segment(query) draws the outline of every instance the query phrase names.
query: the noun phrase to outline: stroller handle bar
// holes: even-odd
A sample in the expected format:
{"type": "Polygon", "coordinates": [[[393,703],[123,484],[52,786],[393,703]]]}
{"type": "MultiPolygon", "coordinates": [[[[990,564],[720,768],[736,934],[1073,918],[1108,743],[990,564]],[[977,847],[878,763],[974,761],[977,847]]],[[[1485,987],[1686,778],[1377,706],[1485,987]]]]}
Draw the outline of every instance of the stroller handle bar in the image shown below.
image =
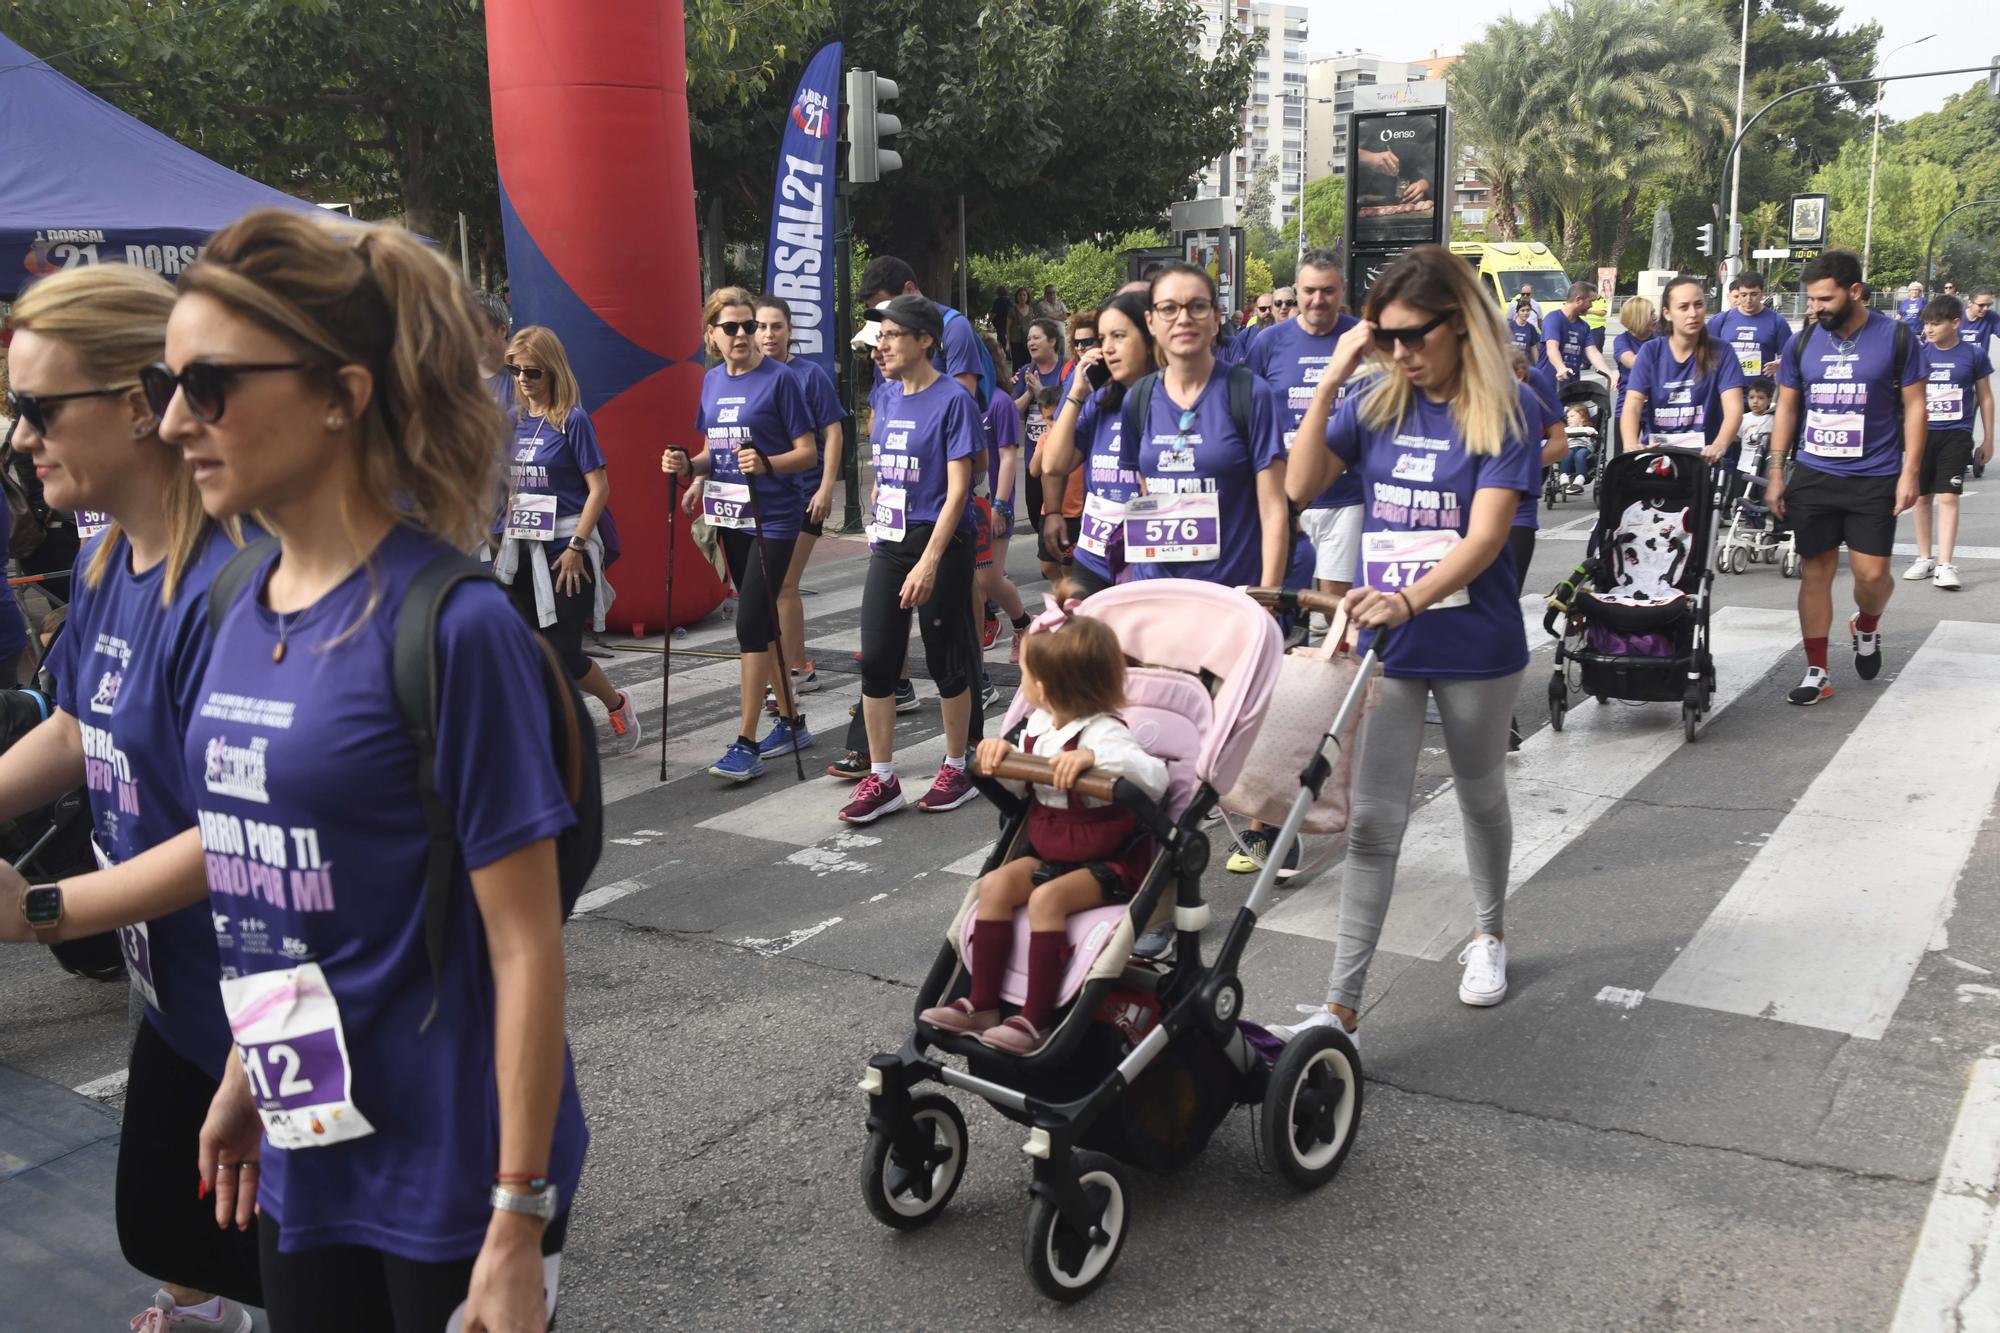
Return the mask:
{"type": "Polygon", "coordinates": [[[1340,611],[1345,599],[1311,590],[1264,587],[1241,587],[1243,592],[1261,605],[1274,610],[1289,612],[1303,610],[1318,612],[1331,617],[1340,611]]]}
{"type": "MultiPolygon", "coordinates": [[[[1008,779],[1046,786],[1054,786],[1054,769],[1048,761],[1016,752],[1003,759],[987,776],[999,779],[1008,779]]],[[[1109,803],[1117,800],[1116,787],[1118,775],[1107,770],[1092,770],[1077,778],[1071,790],[1084,797],[1109,803]]]]}

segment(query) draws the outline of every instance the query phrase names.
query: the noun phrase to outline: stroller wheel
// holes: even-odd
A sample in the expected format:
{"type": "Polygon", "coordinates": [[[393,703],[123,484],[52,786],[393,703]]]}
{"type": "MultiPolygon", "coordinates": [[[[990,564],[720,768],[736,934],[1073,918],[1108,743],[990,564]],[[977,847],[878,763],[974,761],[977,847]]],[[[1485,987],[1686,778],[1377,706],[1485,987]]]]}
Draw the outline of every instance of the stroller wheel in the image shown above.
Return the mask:
{"type": "Polygon", "coordinates": [[[1691,744],[1698,741],[1703,712],[1693,696],[1683,700],[1683,721],[1685,738],[1691,744]]]}
{"type": "Polygon", "coordinates": [[[1263,1149],[1287,1181],[1301,1189],[1319,1188],[1337,1172],[1351,1148],[1362,1110],[1361,1066],[1356,1049],[1347,1034],[1326,1027],[1309,1029],[1291,1040],[1275,1064],[1268,1083],[1262,1111],[1261,1134],[1263,1149]]]}
{"type": "Polygon", "coordinates": [[[1079,1186],[1092,1207],[1100,1210],[1097,1222],[1088,1233],[1077,1231],[1064,1220],[1053,1202],[1039,1193],[1032,1199],[1027,1217],[1024,1258],[1031,1280],[1046,1297],[1067,1303],[1081,1299],[1103,1282],[1115,1262],[1128,1231],[1129,1191],[1123,1171],[1113,1159],[1101,1153],[1080,1150],[1072,1158],[1079,1186]]]}
{"type": "Polygon", "coordinates": [[[1780,568],[1781,576],[1787,579],[1799,577],[1800,559],[1796,554],[1788,553],[1782,557],[1780,568]]]}
{"type": "Polygon", "coordinates": [[[924,1094],[911,1099],[909,1114],[900,1135],[881,1131],[871,1132],[864,1155],[862,1182],[864,1198],[870,1213],[885,1225],[898,1230],[914,1230],[930,1223],[944,1210],[963,1178],[968,1137],[964,1117],[952,1100],[938,1094],[924,1094]]]}
{"type": "Polygon", "coordinates": [[[1548,694],[1551,728],[1557,732],[1561,732],[1568,707],[1568,694],[1567,687],[1559,671],[1552,677],[1548,690],[1548,694]]]}
{"type": "Polygon", "coordinates": [[[1740,547],[1732,547],[1728,555],[1728,560],[1730,572],[1739,575],[1743,574],[1748,564],[1748,558],[1746,552],[1740,547]]]}

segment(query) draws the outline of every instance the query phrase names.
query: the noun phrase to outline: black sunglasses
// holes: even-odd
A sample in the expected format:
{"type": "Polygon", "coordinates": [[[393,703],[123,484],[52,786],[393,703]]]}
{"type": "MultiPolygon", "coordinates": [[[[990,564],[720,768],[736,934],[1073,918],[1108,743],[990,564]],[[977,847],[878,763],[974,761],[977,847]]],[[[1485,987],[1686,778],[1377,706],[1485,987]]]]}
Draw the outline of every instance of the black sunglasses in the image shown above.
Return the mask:
{"type": "Polygon", "coordinates": [[[509,363],[504,368],[510,373],[529,382],[535,382],[540,380],[544,373],[540,367],[520,366],[509,363]]]}
{"type": "Polygon", "coordinates": [[[1401,342],[1404,346],[1414,348],[1420,345],[1430,332],[1449,319],[1449,314],[1440,314],[1421,326],[1410,328],[1391,328],[1377,327],[1373,332],[1374,342],[1378,349],[1385,352],[1392,351],[1396,343],[1401,342]]]}
{"type": "Polygon", "coordinates": [[[744,334],[758,332],[759,326],[755,321],[719,321],[713,326],[732,338],[744,334]]]}
{"type": "Polygon", "coordinates": [[[1293,299],[1277,299],[1274,304],[1278,308],[1295,308],[1299,302],[1293,299]]]}
{"type": "Polygon", "coordinates": [[[71,401],[99,398],[115,397],[130,390],[135,385],[127,384],[109,388],[48,395],[25,395],[8,392],[5,398],[9,415],[28,424],[39,434],[47,435],[51,409],[71,401]]]}
{"type": "Polygon", "coordinates": [[[223,364],[198,361],[189,363],[177,375],[164,364],[157,363],[141,369],[140,381],[149,405],[157,416],[163,417],[178,390],[194,417],[206,423],[218,423],[223,413],[229,384],[242,375],[306,370],[317,368],[311,362],[223,364]]]}

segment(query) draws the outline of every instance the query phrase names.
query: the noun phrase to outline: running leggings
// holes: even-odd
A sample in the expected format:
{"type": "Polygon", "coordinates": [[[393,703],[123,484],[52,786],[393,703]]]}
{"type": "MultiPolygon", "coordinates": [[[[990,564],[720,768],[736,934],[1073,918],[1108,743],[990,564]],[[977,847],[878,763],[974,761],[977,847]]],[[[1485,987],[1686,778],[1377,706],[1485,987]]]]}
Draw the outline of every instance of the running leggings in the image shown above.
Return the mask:
{"type": "MultiPolygon", "coordinates": [[[[526,565],[531,556],[523,556],[521,565],[508,589],[510,600],[526,619],[530,627],[545,638],[565,670],[573,679],[581,680],[592,664],[583,647],[584,633],[593,613],[595,593],[594,586],[587,578],[574,594],[565,594],[556,583],[555,556],[550,559],[550,572],[556,616],[556,622],[546,627],[541,626],[535,600],[533,573],[526,565]]],[[[585,573],[591,572],[586,558],[585,573]]]]}
{"type": "Polygon", "coordinates": [[[115,1213],[120,1246],[128,1264],[151,1277],[251,1305],[263,1305],[255,1234],[215,1226],[213,1199],[199,1200],[194,1186],[199,1134],[219,1081],[184,1058],[143,1018],[133,1045],[116,1170],[115,1213]]]}
{"type": "Polygon", "coordinates": [[[1525,593],[1525,585],[1537,541],[1537,528],[1530,524],[1517,524],[1509,530],[1508,549],[1517,577],[1517,590],[1525,593]]]}
{"type": "Polygon", "coordinates": [[[1500,933],[1513,843],[1505,767],[1510,714],[1523,672],[1495,679],[1383,678],[1377,706],[1370,719],[1354,782],[1335,960],[1329,979],[1327,1002],[1358,1010],[1365,978],[1388,908],[1413,795],[1419,753],[1423,745],[1426,697],[1435,696],[1464,825],[1469,877],[1481,933],[1500,933]]]}
{"type": "MultiPolygon", "coordinates": [[[[378,1330],[382,1333],[443,1333],[451,1316],[466,1298],[476,1257],[440,1263],[419,1262],[358,1245],[329,1245],[281,1253],[282,1228],[265,1212],[259,1216],[257,1235],[269,1300],[267,1310],[272,1333],[351,1333],[355,1330],[378,1330]]],[[[567,1232],[568,1213],[551,1220],[543,1233],[543,1255],[560,1255],[567,1232]]]]}
{"type": "MultiPolygon", "coordinates": [[[[932,524],[912,526],[901,543],[877,545],[871,556],[864,587],[861,623],[861,662],[864,697],[885,699],[893,694],[907,651],[912,610],[900,606],[901,588],[931,539],[932,524]]],[[[920,606],[918,620],[929,672],[942,698],[951,698],[969,688],[975,640],[971,612],[974,560],[969,533],[955,533],[941,556],[929,600],[920,606]]]]}
{"type": "Polygon", "coordinates": [[[738,598],[735,621],[739,652],[754,653],[766,651],[777,638],[771,615],[774,594],[783,585],[797,538],[764,538],[761,555],[756,533],[726,528],[717,530],[738,598]],[[771,567],[767,572],[763,563],[767,557],[771,567]]]}

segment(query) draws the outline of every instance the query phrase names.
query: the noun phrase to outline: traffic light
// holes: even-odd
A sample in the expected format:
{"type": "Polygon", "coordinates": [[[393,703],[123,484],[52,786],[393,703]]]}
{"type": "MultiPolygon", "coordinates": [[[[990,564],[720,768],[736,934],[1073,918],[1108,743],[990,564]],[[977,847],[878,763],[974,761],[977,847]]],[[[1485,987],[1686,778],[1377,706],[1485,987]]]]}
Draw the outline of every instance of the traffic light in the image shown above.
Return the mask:
{"type": "Polygon", "coordinates": [[[897,98],[899,90],[895,82],[864,70],[850,70],[846,77],[849,140],[848,179],[853,184],[877,182],[882,174],[900,169],[903,163],[898,153],[881,145],[882,138],[900,133],[902,126],[897,116],[877,110],[879,103],[897,98]]]}
{"type": "Polygon", "coordinates": [[[1709,222],[1700,225],[1697,230],[1697,248],[1700,254],[1707,257],[1712,257],[1715,253],[1715,243],[1716,223],[1709,222]]]}

